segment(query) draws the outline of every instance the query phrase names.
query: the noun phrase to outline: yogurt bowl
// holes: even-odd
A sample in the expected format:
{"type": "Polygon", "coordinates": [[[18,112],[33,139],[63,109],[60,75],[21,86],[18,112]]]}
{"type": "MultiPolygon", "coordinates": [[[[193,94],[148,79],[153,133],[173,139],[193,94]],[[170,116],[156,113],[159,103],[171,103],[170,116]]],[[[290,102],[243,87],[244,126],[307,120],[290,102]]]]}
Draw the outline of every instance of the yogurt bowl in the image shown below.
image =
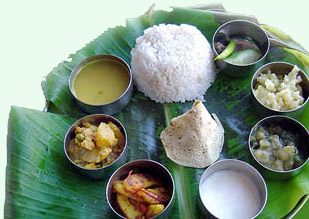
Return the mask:
{"type": "Polygon", "coordinates": [[[206,214],[211,215],[217,218],[236,218],[255,218],[261,213],[266,204],[267,198],[267,188],[264,179],[257,170],[247,163],[239,160],[231,159],[225,159],[227,160],[222,160],[215,163],[206,169],[201,178],[199,184],[199,195],[202,209],[206,214]]]}

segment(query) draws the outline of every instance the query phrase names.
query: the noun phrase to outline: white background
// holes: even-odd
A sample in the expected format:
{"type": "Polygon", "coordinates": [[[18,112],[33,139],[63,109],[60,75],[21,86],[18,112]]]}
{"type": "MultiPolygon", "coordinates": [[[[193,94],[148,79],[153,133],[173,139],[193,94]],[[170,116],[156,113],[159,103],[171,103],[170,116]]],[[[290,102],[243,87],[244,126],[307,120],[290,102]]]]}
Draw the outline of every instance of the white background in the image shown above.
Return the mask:
{"type": "Polygon", "coordinates": [[[2,216],[5,196],[6,139],[7,133],[7,123],[10,107],[14,105],[33,109],[42,110],[44,106],[44,98],[40,83],[50,71],[67,57],[104,32],[107,28],[125,24],[125,19],[137,17],[147,11],[154,2],[157,9],[167,9],[171,6],[189,6],[217,2],[222,2],[227,10],[232,12],[253,15],[257,17],[260,23],[268,24],[276,27],[287,33],[309,50],[308,21],[308,8],[305,0],[282,1],[270,0],[257,0],[253,1],[247,0],[224,0],[220,1],[194,0],[187,1],[181,0],[162,0],[158,1],[152,0],[134,0],[126,1],[114,0],[108,1],[100,0],[51,0],[47,1],[41,0],[0,0],[0,71],[1,77],[0,82],[1,108],[0,119],[0,204],[0,216],[2,216]]]}

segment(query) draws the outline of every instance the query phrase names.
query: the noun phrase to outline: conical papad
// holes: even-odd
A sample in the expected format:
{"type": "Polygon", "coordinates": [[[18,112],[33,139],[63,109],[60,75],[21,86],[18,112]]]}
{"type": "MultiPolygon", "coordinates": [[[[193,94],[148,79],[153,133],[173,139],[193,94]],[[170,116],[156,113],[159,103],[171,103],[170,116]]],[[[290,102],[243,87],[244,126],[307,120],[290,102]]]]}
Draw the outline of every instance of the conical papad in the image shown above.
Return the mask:
{"type": "Polygon", "coordinates": [[[182,115],[172,119],[170,125],[162,131],[160,137],[168,157],[175,162],[181,165],[190,167],[203,168],[208,166],[217,160],[222,149],[224,138],[224,130],[219,120],[215,114],[209,114],[203,103],[200,101],[196,101],[191,109],[182,115]]]}

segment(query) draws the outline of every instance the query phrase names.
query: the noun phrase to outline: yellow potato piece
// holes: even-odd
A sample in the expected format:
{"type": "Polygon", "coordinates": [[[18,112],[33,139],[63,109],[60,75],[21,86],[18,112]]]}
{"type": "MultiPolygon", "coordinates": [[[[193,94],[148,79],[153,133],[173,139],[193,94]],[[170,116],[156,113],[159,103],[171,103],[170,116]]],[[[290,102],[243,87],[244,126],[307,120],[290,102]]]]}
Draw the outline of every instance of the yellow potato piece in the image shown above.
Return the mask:
{"type": "Polygon", "coordinates": [[[145,203],[152,204],[160,204],[165,202],[166,201],[162,199],[161,200],[159,196],[154,193],[150,192],[145,189],[138,191],[136,194],[138,197],[142,199],[145,203]]]}
{"type": "Polygon", "coordinates": [[[162,204],[158,204],[154,205],[150,205],[147,207],[146,218],[154,217],[155,216],[162,212],[164,209],[164,205],[162,204]]]}
{"type": "Polygon", "coordinates": [[[88,138],[87,138],[82,142],[81,143],[81,147],[87,150],[90,150],[91,151],[95,146],[94,142],[90,139],[88,138]]]}
{"type": "Polygon", "coordinates": [[[98,163],[103,161],[112,151],[112,149],[108,147],[103,147],[105,148],[95,148],[91,151],[87,150],[82,151],[81,154],[81,159],[89,163],[98,163]]]}
{"type": "Polygon", "coordinates": [[[97,147],[112,147],[116,145],[118,141],[117,140],[115,136],[115,134],[113,130],[110,126],[105,123],[102,122],[99,126],[95,135],[94,141],[95,141],[97,147]]]}
{"type": "Polygon", "coordinates": [[[88,169],[92,169],[96,168],[96,165],[93,163],[88,163],[90,164],[85,164],[87,165],[83,166],[83,168],[88,169]]]}
{"type": "Polygon", "coordinates": [[[142,217],[142,213],[136,209],[134,205],[132,204],[131,203],[127,197],[123,195],[119,194],[117,194],[117,202],[121,210],[128,219],[133,219],[140,218],[142,217]]]}
{"type": "MultiPolygon", "coordinates": [[[[116,192],[127,197],[137,201],[149,204],[157,204],[164,203],[165,201],[165,199],[153,192],[151,192],[147,190],[141,190],[136,193],[131,193],[126,191],[123,185],[123,181],[118,181],[114,184],[113,188],[116,192]]],[[[169,200],[168,198],[167,200],[169,200]]]]}
{"type": "Polygon", "coordinates": [[[165,187],[156,187],[158,188],[154,188],[148,189],[146,190],[154,194],[160,199],[163,201],[164,199],[164,202],[168,202],[170,200],[171,196],[169,190],[165,187]]]}
{"type": "Polygon", "coordinates": [[[149,174],[141,173],[136,173],[127,177],[124,181],[124,184],[123,182],[126,191],[133,192],[133,193],[143,188],[148,188],[154,186],[162,186],[163,184],[162,182],[156,179],[150,175],[149,174]]]}
{"type": "Polygon", "coordinates": [[[129,198],[135,199],[135,200],[140,202],[144,202],[144,200],[138,196],[133,194],[134,193],[132,193],[125,191],[123,184],[123,181],[116,181],[113,187],[113,188],[116,192],[129,198]]]}
{"type": "Polygon", "coordinates": [[[118,141],[118,145],[124,145],[125,141],[125,138],[123,134],[119,128],[113,123],[112,122],[108,122],[109,127],[114,131],[115,136],[118,141]]]}

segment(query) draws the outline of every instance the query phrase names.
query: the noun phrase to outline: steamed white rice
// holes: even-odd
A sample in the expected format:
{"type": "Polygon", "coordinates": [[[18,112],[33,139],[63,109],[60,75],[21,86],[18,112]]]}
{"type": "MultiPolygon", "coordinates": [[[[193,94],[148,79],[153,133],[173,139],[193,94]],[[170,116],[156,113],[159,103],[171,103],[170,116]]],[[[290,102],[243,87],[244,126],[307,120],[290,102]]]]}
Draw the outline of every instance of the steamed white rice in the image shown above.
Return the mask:
{"type": "Polygon", "coordinates": [[[156,102],[183,102],[187,100],[194,100],[198,99],[203,100],[203,96],[215,78],[215,70],[213,62],[213,56],[210,44],[201,32],[195,26],[184,24],[179,25],[166,24],[161,24],[149,28],[144,31],[144,35],[137,38],[135,47],[131,52],[132,58],[131,65],[134,82],[139,90],[156,102]]]}

